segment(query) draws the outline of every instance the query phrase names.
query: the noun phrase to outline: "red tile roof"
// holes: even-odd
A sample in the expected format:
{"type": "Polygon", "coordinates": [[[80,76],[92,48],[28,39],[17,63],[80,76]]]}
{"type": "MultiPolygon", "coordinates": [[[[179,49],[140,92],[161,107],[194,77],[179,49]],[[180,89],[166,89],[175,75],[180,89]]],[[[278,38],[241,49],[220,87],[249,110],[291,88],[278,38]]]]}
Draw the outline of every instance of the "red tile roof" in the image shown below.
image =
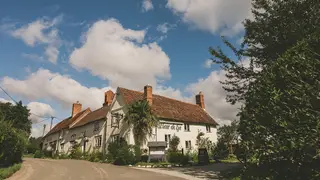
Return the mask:
{"type": "MultiPolygon", "coordinates": [[[[158,95],[152,94],[152,104],[151,108],[153,113],[160,118],[168,119],[173,120],[184,122],[193,123],[198,123],[205,124],[218,125],[218,123],[203,109],[199,106],[200,105],[188,103],[158,95]]],[[[135,101],[140,100],[144,98],[144,93],[142,92],[131,90],[124,88],[118,87],[118,91],[123,97],[126,104],[130,104],[135,101]]]]}
{"type": "Polygon", "coordinates": [[[76,121],[78,117],[79,117],[88,109],[84,110],[80,112],[73,117],[71,117],[71,116],[63,120],[54,126],[45,136],[46,136],[59,131],[62,129],[70,128],[69,127],[69,125],[76,121]]]}
{"type": "Polygon", "coordinates": [[[105,118],[108,112],[109,108],[109,106],[104,106],[96,110],[91,112],[82,119],[77,123],[73,126],[70,128],[74,128],[77,127],[82,126],[91,122],[105,118]]]}

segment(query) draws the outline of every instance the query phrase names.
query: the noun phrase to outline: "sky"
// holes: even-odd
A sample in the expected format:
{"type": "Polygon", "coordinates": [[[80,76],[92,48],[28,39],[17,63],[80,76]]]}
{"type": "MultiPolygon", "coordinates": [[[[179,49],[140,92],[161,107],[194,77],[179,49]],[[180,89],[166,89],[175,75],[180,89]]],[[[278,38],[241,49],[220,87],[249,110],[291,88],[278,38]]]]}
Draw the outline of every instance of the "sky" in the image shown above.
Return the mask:
{"type": "MultiPolygon", "coordinates": [[[[221,46],[224,51],[232,57],[232,52],[222,44],[221,36],[225,36],[234,46],[239,46],[244,34],[243,20],[250,17],[251,0],[124,0],[64,1],[60,0],[52,1],[30,0],[32,1],[2,0],[0,8],[0,86],[4,89],[16,100],[20,100],[30,109],[32,125],[32,136],[41,136],[43,125],[46,124],[46,133],[50,125],[50,118],[45,119],[40,116],[55,116],[53,125],[71,115],[72,103],[79,101],[85,108],[89,107],[94,110],[102,106],[104,99],[104,92],[110,89],[115,91],[118,86],[141,91],[146,84],[153,85],[153,93],[185,101],[195,103],[195,95],[202,91],[204,95],[206,110],[219,124],[226,124],[235,119],[240,104],[231,105],[225,101],[226,93],[219,82],[225,80],[225,72],[217,65],[210,61],[209,47],[221,46]]],[[[13,102],[10,98],[0,91],[0,102],[13,102]]]]}

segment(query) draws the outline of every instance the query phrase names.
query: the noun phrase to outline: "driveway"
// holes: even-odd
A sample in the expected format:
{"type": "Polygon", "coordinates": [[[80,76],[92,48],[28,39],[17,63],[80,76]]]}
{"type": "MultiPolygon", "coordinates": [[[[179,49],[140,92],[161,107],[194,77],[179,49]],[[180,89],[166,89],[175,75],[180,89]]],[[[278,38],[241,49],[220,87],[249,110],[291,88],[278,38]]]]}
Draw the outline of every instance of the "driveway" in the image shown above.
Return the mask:
{"type": "Polygon", "coordinates": [[[41,159],[25,158],[21,169],[11,177],[7,180],[88,180],[86,179],[95,180],[138,180],[142,179],[163,180],[182,180],[181,178],[169,176],[164,174],[140,170],[128,167],[115,166],[109,164],[95,163],[79,160],[61,160],[41,159]]]}

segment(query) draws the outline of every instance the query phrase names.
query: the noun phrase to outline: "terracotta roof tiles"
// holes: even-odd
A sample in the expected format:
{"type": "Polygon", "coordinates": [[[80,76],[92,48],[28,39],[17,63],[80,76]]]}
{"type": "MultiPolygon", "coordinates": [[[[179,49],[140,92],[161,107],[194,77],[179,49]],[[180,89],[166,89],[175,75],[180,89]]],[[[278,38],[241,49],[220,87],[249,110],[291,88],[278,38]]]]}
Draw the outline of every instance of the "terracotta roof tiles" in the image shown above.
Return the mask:
{"type": "MultiPolygon", "coordinates": [[[[155,115],[161,118],[174,120],[183,122],[196,123],[209,124],[214,125],[218,125],[217,123],[206,111],[196,104],[193,104],[173,99],[158,95],[152,94],[152,104],[151,109],[155,115]]],[[[132,103],[135,101],[144,99],[144,93],[142,92],[131,90],[124,88],[118,87],[118,91],[124,98],[125,103],[128,104],[132,103]]]]}

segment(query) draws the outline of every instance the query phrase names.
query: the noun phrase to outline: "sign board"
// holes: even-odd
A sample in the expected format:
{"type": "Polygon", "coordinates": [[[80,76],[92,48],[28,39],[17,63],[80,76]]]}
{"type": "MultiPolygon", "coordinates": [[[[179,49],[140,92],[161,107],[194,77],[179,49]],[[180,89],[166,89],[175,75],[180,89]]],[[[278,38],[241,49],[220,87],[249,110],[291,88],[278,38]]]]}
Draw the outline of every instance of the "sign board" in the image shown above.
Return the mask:
{"type": "Polygon", "coordinates": [[[182,128],[183,124],[172,123],[168,123],[162,122],[158,125],[158,129],[164,129],[173,130],[179,132],[181,129],[182,131],[182,128]]]}
{"type": "Polygon", "coordinates": [[[198,149],[198,162],[199,164],[204,165],[209,164],[209,156],[206,148],[202,148],[198,149]]]}

